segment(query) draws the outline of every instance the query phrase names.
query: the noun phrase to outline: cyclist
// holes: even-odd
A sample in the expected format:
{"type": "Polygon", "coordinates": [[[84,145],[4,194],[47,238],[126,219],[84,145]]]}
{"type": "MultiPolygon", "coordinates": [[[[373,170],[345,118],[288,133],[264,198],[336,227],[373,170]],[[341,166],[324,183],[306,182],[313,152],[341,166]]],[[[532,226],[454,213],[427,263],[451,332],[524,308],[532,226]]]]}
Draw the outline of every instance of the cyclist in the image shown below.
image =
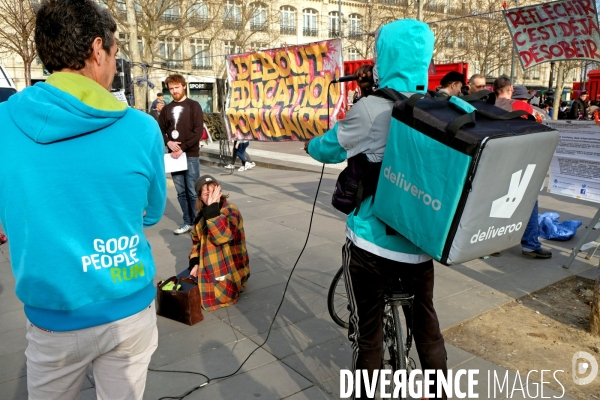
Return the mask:
{"type": "MultiPolygon", "coordinates": [[[[382,338],[383,334],[382,317],[384,302],[383,295],[387,284],[401,279],[404,290],[415,296],[413,329],[416,346],[423,369],[431,369],[447,371],[445,347],[433,303],[434,269],[432,259],[416,246],[400,235],[391,233],[373,214],[372,195],[364,199],[357,215],[349,213],[346,231],[347,241],[343,248],[343,265],[350,306],[350,326],[348,335],[353,349],[353,369],[373,371],[382,367],[382,338]]],[[[388,87],[404,93],[426,93],[428,79],[428,68],[432,57],[434,37],[427,24],[413,20],[399,20],[383,26],[377,31],[373,73],[375,84],[380,88],[388,87]]],[[[324,163],[337,163],[361,153],[366,154],[370,162],[381,162],[384,153],[390,122],[393,102],[383,97],[372,95],[356,103],[347,114],[346,119],[337,122],[331,130],[305,144],[305,149],[315,159],[324,163]]],[[[436,389],[434,384],[430,391],[434,394],[436,389]]],[[[366,393],[363,385],[361,395],[366,393]]]]}

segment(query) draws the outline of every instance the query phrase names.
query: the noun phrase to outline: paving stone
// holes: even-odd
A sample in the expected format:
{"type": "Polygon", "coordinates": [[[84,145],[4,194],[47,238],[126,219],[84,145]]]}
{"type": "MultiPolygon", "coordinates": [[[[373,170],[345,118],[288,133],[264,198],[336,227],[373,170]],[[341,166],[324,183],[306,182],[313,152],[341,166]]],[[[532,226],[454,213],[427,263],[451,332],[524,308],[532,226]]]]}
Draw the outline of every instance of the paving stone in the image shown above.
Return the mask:
{"type": "MultiPolygon", "coordinates": [[[[190,371],[205,374],[211,379],[231,374],[236,371],[252,351],[257,350],[241,368],[239,374],[243,373],[270,363],[277,361],[272,355],[262,349],[257,349],[256,343],[246,339],[176,361],[158,369],[162,370],[183,371],[190,371]]],[[[163,396],[176,394],[203,382],[204,378],[198,375],[177,373],[149,371],[145,394],[148,398],[150,393],[154,399],[163,396]]]]}
{"type": "Polygon", "coordinates": [[[96,400],[97,398],[96,392],[95,388],[89,388],[91,389],[82,390],[80,393],[80,399],[78,400],[96,400]]]}
{"type": "Polygon", "coordinates": [[[313,386],[300,392],[285,398],[285,400],[332,400],[332,397],[327,394],[322,390],[315,386],[313,386]]]}
{"type": "MultiPolygon", "coordinates": [[[[282,306],[273,325],[273,329],[279,328],[328,312],[326,294],[315,294],[290,301],[286,300],[282,306]]],[[[248,337],[267,331],[273,319],[277,306],[274,304],[268,307],[227,318],[223,320],[248,337]]]]}
{"type": "Polygon", "coordinates": [[[24,376],[19,378],[0,383],[0,394],[2,399],[11,400],[28,400],[27,382],[27,378],[24,376]]]}
{"type": "Polygon", "coordinates": [[[312,382],[322,382],[336,377],[339,380],[341,369],[350,369],[352,365],[352,351],[349,340],[345,337],[340,336],[299,353],[285,358],[281,361],[312,382]]]}
{"type": "Polygon", "coordinates": [[[24,353],[24,349],[16,352],[7,354],[0,356],[0,383],[15,379],[22,377],[26,375],[26,357],[24,353]]]}
{"type": "Polygon", "coordinates": [[[150,368],[156,368],[170,364],[180,359],[204,352],[239,340],[245,338],[242,334],[223,322],[219,321],[207,324],[200,323],[188,329],[164,336],[160,336],[158,347],[160,351],[155,352],[150,363],[150,368]]]}
{"type": "Polygon", "coordinates": [[[278,400],[299,392],[311,386],[311,383],[288,367],[279,362],[274,362],[245,373],[211,384],[189,396],[190,400],[197,399],[213,399],[234,400],[259,398],[262,400],[278,400]]]}
{"type": "Polygon", "coordinates": [[[434,304],[442,330],[446,329],[479,314],[508,302],[513,299],[497,290],[483,285],[480,286],[467,290],[440,300],[434,300],[434,304]]]}
{"type": "MultiPolygon", "coordinates": [[[[240,296],[240,300],[234,305],[213,311],[216,316],[222,319],[230,318],[236,315],[267,307],[277,307],[282,298],[286,284],[284,283],[257,290],[250,293],[243,292],[240,296]]],[[[299,299],[319,293],[325,292],[325,289],[302,279],[292,279],[286,291],[285,298],[290,300],[299,299]]]]}
{"type": "Polygon", "coordinates": [[[18,329],[21,329],[26,326],[27,319],[22,309],[18,310],[2,313],[0,317],[0,333],[6,332],[18,329]]]}
{"type": "Polygon", "coordinates": [[[26,337],[26,330],[23,323],[22,328],[6,332],[0,333],[0,357],[20,351],[24,351],[28,344],[26,337]]]}
{"type": "MultiPolygon", "coordinates": [[[[336,337],[345,337],[346,333],[344,329],[334,324],[327,313],[278,329],[272,330],[268,340],[264,347],[279,359],[304,351],[336,337]]],[[[259,344],[263,343],[267,333],[251,336],[250,339],[259,344]]]]}

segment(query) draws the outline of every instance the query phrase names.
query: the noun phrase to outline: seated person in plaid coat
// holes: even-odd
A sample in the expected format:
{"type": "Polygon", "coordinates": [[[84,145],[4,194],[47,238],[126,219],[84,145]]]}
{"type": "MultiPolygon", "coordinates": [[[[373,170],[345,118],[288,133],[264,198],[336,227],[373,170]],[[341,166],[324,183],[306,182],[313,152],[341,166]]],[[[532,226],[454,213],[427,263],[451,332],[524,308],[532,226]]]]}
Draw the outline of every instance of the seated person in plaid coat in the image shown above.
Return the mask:
{"type": "Polygon", "coordinates": [[[190,275],[197,276],[200,291],[202,307],[206,310],[213,310],[235,304],[249,277],[249,259],[247,255],[242,217],[237,206],[227,201],[228,195],[221,194],[221,187],[215,178],[209,175],[204,175],[195,182],[195,187],[198,197],[196,206],[197,214],[192,231],[192,248],[189,258],[189,265],[190,275]]]}

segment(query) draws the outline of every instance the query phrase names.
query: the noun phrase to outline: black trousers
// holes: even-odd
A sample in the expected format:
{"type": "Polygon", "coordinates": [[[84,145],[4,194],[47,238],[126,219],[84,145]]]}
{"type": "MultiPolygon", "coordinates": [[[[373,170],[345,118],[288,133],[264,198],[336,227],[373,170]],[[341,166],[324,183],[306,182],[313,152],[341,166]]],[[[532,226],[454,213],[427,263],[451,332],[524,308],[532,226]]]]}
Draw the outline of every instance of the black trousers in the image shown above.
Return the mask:
{"type": "MultiPolygon", "coordinates": [[[[447,371],[446,352],[433,302],[434,274],[433,261],[416,264],[409,264],[390,260],[373,254],[357,247],[348,239],[343,249],[344,274],[350,305],[350,326],[348,336],[352,343],[353,353],[353,369],[368,370],[371,377],[373,370],[382,368],[383,336],[383,322],[384,294],[385,288],[401,279],[403,290],[414,295],[413,312],[413,335],[422,370],[429,369],[442,370],[445,375],[447,371]]],[[[361,390],[362,398],[366,398],[364,385],[361,390]]],[[[433,384],[431,393],[436,393],[437,388],[433,384]]],[[[447,399],[445,394],[441,399],[447,399]]]]}

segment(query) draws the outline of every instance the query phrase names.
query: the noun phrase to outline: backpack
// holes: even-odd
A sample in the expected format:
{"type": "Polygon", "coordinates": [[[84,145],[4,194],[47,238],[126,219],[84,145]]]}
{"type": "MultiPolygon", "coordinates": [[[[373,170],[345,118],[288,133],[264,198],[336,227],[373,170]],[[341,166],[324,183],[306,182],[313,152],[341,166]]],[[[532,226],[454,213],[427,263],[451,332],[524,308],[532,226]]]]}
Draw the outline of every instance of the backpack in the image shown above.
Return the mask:
{"type": "MultiPolygon", "coordinates": [[[[345,214],[349,214],[353,211],[357,214],[360,208],[362,200],[374,194],[376,190],[381,168],[381,162],[376,163],[370,162],[365,154],[360,154],[350,157],[347,161],[347,166],[338,176],[332,197],[332,206],[345,214]]],[[[371,95],[388,99],[396,102],[405,100],[407,97],[392,89],[384,88],[376,91],[371,95]]]]}

